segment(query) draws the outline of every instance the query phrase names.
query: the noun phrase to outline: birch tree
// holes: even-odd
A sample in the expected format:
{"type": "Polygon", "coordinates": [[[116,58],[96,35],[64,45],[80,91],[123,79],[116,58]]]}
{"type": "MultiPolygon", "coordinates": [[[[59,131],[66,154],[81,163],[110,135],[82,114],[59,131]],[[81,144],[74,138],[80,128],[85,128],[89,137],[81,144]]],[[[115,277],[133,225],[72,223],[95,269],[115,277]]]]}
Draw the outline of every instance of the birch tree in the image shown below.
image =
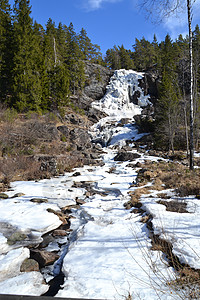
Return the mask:
{"type": "Polygon", "coordinates": [[[190,64],[190,142],[189,146],[190,154],[190,169],[193,170],[194,168],[194,147],[193,138],[194,140],[193,133],[194,123],[193,108],[194,104],[193,103],[193,64],[192,41],[192,25],[191,27],[192,19],[192,14],[191,12],[192,8],[192,4],[191,0],[187,0],[183,1],[179,0],[142,0],[141,5],[141,7],[145,9],[147,11],[148,15],[152,20],[155,19],[155,13],[156,15],[157,21],[159,20],[161,22],[163,18],[167,18],[169,17],[174,13],[178,13],[183,10],[185,6],[187,9],[187,20],[189,36],[189,47],[188,52],[189,50],[190,64]]]}

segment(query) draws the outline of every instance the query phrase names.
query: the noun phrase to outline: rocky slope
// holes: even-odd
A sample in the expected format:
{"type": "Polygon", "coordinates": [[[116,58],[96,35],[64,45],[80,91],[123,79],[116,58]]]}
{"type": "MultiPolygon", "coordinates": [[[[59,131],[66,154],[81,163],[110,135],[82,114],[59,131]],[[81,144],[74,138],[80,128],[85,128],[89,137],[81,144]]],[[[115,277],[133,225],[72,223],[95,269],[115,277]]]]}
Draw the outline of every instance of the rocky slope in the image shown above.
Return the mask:
{"type": "Polygon", "coordinates": [[[56,112],[41,116],[34,113],[30,113],[23,115],[17,115],[11,110],[7,110],[2,107],[0,111],[0,115],[1,119],[0,126],[1,141],[0,146],[0,191],[5,190],[11,180],[17,180],[21,179],[26,180],[49,177],[57,175],[76,166],[80,166],[84,164],[89,164],[98,163],[97,159],[101,151],[98,146],[94,145],[91,140],[88,130],[94,122],[95,122],[103,115],[89,105],[93,101],[99,99],[104,95],[106,86],[113,72],[99,65],[85,62],[85,69],[86,83],[82,94],[78,96],[71,96],[71,101],[73,109],[69,107],[65,109],[63,118],[56,112]]]}
{"type": "MultiPolygon", "coordinates": [[[[99,65],[85,62],[85,69],[86,83],[81,95],[73,95],[70,100],[75,110],[68,107],[63,118],[57,113],[44,116],[40,116],[34,113],[25,115],[15,115],[12,110],[6,110],[2,108],[0,111],[1,118],[0,127],[1,140],[0,147],[0,188],[3,192],[11,180],[43,178],[57,175],[76,166],[98,163],[97,159],[102,152],[100,148],[92,143],[92,139],[88,132],[89,128],[97,121],[106,116],[105,112],[96,107],[91,105],[92,102],[100,100],[106,92],[106,88],[114,71],[108,69],[99,65]]],[[[152,70],[139,79],[139,87],[144,91],[144,95],[150,94],[153,103],[157,96],[157,75],[152,70]]],[[[140,96],[140,91],[129,91],[129,98],[130,102],[137,106],[140,96]]],[[[146,119],[152,118],[153,106],[149,106],[144,112],[146,119]]],[[[143,116],[139,116],[136,121],[141,125],[143,116]]]]}

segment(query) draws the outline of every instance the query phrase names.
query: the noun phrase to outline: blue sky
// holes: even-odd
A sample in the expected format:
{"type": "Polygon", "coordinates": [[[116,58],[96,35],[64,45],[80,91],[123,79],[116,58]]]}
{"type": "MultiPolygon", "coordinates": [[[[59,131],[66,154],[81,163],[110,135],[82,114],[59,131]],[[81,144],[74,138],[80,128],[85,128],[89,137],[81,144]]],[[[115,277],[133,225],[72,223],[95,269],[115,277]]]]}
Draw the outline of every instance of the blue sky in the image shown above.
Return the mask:
{"type": "MultiPolygon", "coordinates": [[[[32,18],[44,26],[51,17],[57,26],[60,21],[67,26],[71,22],[72,22],[77,33],[83,28],[86,30],[88,35],[92,42],[99,45],[103,54],[105,54],[106,50],[113,47],[115,45],[124,45],[124,47],[131,50],[136,38],[140,39],[144,36],[146,39],[151,41],[155,32],[159,41],[163,40],[168,32],[174,40],[180,33],[184,34],[187,33],[187,16],[183,14],[178,18],[174,17],[170,17],[161,24],[152,24],[150,20],[147,20],[144,10],[139,9],[138,4],[141,0],[30,0],[32,8],[32,18]]],[[[194,10],[193,25],[200,24],[200,0],[196,0],[194,10]]],[[[11,6],[14,2],[14,0],[10,0],[11,6]]]]}

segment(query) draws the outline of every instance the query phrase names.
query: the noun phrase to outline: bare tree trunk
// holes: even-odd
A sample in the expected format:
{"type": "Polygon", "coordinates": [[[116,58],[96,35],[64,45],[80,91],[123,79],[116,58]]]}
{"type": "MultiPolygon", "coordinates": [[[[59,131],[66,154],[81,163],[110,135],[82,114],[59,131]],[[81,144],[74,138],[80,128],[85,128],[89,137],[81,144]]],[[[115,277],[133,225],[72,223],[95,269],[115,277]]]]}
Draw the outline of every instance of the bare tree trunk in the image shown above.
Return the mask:
{"type": "Polygon", "coordinates": [[[56,43],[55,38],[53,38],[54,44],[54,66],[56,66],[57,62],[57,56],[56,47],[56,43]]]}
{"type": "Polygon", "coordinates": [[[186,143],[187,153],[187,157],[189,157],[189,143],[188,130],[187,115],[187,105],[185,93],[185,89],[183,92],[184,102],[184,113],[185,129],[186,143]]]}
{"type": "Polygon", "coordinates": [[[189,44],[190,62],[190,169],[193,170],[194,168],[194,153],[193,132],[194,123],[193,116],[193,62],[192,43],[192,38],[191,19],[191,0],[187,0],[187,7],[188,19],[189,37],[189,44]]]}

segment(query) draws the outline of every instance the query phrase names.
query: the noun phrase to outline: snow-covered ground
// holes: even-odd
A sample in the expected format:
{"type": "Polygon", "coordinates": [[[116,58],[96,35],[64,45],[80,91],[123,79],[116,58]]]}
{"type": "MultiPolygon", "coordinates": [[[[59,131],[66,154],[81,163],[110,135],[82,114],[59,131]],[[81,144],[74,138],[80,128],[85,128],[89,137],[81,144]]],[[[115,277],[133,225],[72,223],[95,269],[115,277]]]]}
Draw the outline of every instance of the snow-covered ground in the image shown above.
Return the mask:
{"type": "MultiPolygon", "coordinates": [[[[20,265],[30,254],[27,245],[41,241],[43,234],[59,226],[61,222],[57,216],[47,211],[48,207],[56,210],[69,204],[75,204],[75,198],[84,199],[85,203],[78,209],[73,210],[74,219],[71,219],[71,227],[76,234],[62,249],[65,254],[62,270],[66,277],[62,289],[58,292],[57,297],[77,297],[81,298],[118,300],[123,299],[131,295],[133,299],[188,299],[181,291],[177,291],[168,283],[176,278],[176,272],[168,265],[165,255],[160,251],[151,251],[151,242],[146,224],[141,222],[141,215],[125,209],[124,205],[130,198],[129,192],[138,188],[132,184],[135,182],[138,168],[131,167],[129,162],[123,162],[115,161],[113,157],[117,154],[116,145],[122,146],[126,144],[126,140],[132,140],[131,146],[140,136],[132,123],[135,114],[140,113],[141,108],[130,102],[130,96],[134,91],[139,89],[141,95],[139,104],[143,106],[149,104],[148,96],[144,96],[138,85],[138,79],[143,75],[132,71],[119,70],[114,74],[104,98],[94,105],[107,113],[108,117],[101,120],[90,129],[94,139],[103,141],[108,146],[104,148],[105,152],[102,158],[105,164],[101,166],[85,166],[75,170],[81,174],[73,177],[74,171],[58,178],[36,182],[12,182],[12,190],[7,194],[11,197],[20,192],[24,192],[24,196],[0,201],[0,243],[0,293],[39,295],[45,292],[49,287],[42,282],[42,275],[37,272],[24,273],[20,272],[20,265]],[[86,198],[86,190],[82,188],[73,188],[74,182],[85,182],[91,182],[97,193],[86,198]],[[22,234],[23,240],[8,246],[7,237],[16,232],[22,234]],[[42,198],[49,201],[46,203],[34,203],[29,200],[33,198],[42,198]],[[124,125],[120,124],[120,120],[128,116],[131,123],[124,125]]],[[[156,234],[172,242],[174,253],[184,262],[195,268],[199,268],[200,246],[200,202],[193,196],[182,200],[186,202],[189,213],[178,213],[166,211],[166,206],[157,203],[159,191],[154,190],[141,197],[144,210],[153,216],[152,224],[156,234]]],[[[161,158],[150,156],[146,153],[140,153],[140,157],[130,163],[134,164],[148,160],[156,161],[161,158]]],[[[50,245],[48,249],[58,249],[57,243],[50,245]]],[[[173,196],[173,191],[169,190],[165,192],[173,196]]],[[[55,263],[55,269],[59,266],[55,263]]],[[[133,148],[132,152],[137,152],[133,148]]]]}

